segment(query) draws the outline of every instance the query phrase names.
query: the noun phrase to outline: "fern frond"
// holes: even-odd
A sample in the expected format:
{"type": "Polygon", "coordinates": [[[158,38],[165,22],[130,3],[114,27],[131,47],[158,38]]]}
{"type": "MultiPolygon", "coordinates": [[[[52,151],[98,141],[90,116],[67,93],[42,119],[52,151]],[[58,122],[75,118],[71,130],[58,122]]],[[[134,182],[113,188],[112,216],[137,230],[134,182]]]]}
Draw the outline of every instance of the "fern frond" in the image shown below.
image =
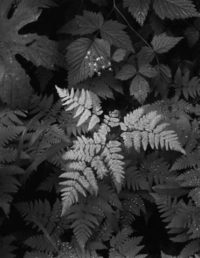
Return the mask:
{"type": "Polygon", "coordinates": [[[1,148],[0,146],[0,163],[5,165],[6,164],[11,164],[15,162],[17,157],[17,151],[16,149],[11,147],[10,148],[6,147],[8,148],[1,148]]]}
{"type": "Polygon", "coordinates": [[[97,95],[90,91],[82,89],[81,91],[79,90],[74,91],[73,87],[71,91],[71,92],[67,89],[63,89],[56,87],[58,93],[61,99],[66,111],[74,110],[74,118],[79,117],[79,119],[77,124],[78,128],[80,126],[89,120],[88,130],[90,130],[94,128],[97,123],[99,123],[99,117],[102,113],[103,112],[101,108],[100,101],[100,100],[97,95]]]}
{"type": "Polygon", "coordinates": [[[61,207],[59,199],[54,203],[52,207],[51,207],[50,203],[46,200],[43,201],[39,200],[34,202],[29,202],[19,203],[16,205],[17,209],[21,214],[23,216],[26,223],[30,225],[42,234],[33,236],[31,238],[27,239],[26,244],[36,251],[44,251],[45,255],[47,253],[52,254],[52,252],[59,253],[58,238],[60,234],[62,234],[64,229],[61,229],[60,226],[62,224],[61,219],[61,207]]]}
{"type": "Polygon", "coordinates": [[[32,226],[40,231],[41,231],[45,236],[47,231],[50,235],[51,234],[57,221],[59,221],[60,217],[57,213],[57,212],[54,212],[54,208],[57,211],[57,207],[59,204],[59,202],[56,202],[53,207],[53,210],[50,205],[50,204],[47,200],[43,201],[39,200],[38,201],[27,203],[21,203],[17,204],[17,208],[18,210],[24,218],[27,223],[27,224],[31,224],[32,226]],[[53,213],[56,216],[52,216],[53,213]]]}
{"type": "Polygon", "coordinates": [[[185,187],[199,187],[200,185],[200,169],[192,169],[178,176],[178,181],[180,181],[182,186],[185,187]]]}
{"type": "Polygon", "coordinates": [[[117,185],[121,184],[123,177],[124,179],[123,173],[124,175],[123,165],[124,167],[123,156],[118,152],[121,152],[121,143],[118,141],[109,141],[108,143],[101,154],[101,157],[103,157],[109,169],[113,179],[114,183],[117,185]]]}
{"type": "Polygon", "coordinates": [[[180,68],[176,72],[174,80],[176,85],[176,95],[182,93],[185,99],[187,100],[190,98],[188,97],[195,98],[199,96],[200,96],[200,78],[196,76],[190,78],[190,71],[188,70],[184,71],[184,73],[183,74],[180,68]]]}
{"type": "Polygon", "coordinates": [[[118,126],[118,119],[113,112],[113,117],[109,116],[105,117],[105,123],[102,124],[98,132],[94,134],[94,139],[90,138],[83,137],[77,137],[77,139],[74,143],[73,147],[67,152],[63,156],[64,160],[71,161],[66,168],[66,172],[60,176],[66,180],[60,183],[65,187],[61,190],[63,199],[64,211],[74,203],[78,201],[78,193],[82,194],[85,197],[87,192],[97,194],[98,190],[98,186],[96,177],[102,179],[110,173],[113,180],[118,189],[122,181],[124,172],[123,167],[124,165],[123,160],[123,156],[120,154],[121,150],[121,143],[118,141],[108,141],[106,144],[106,135],[110,130],[110,126],[118,126]]]}
{"type": "Polygon", "coordinates": [[[79,89],[80,90],[82,89],[90,91],[97,95],[97,96],[102,98],[105,99],[109,98],[114,99],[114,96],[113,91],[123,94],[123,90],[120,81],[115,79],[113,75],[109,72],[103,72],[101,77],[95,77],[91,79],[89,79],[82,83],[80,83],[74,86],[75,89],[79,89]]]}
{"type": "Polygon", "coordinates": [[[118,127],[120,125],[119,116],[119,112],[116,110],[115,110],[111,112],[110,111],[108,115],[104,115],[104,119],[102,123],[100,125],[97,132],[95,133],[94,134],[94,138],[96,142],[102,141],[104,142],[107,136],[111,131],[111,128],[118,127]]]}
{"type": "Polygon", "coordinates": [[[131,164],[131,165],[126,167],[125,179],[126,185],[129,190],[137,191],[138,190],[145,190],[149,191],[153,185],[157,185],[166,183],[169,178],[171,177],[168,163],[163,159],[158,157],[157,154],[153,153],[153,154],[148,155],[145,159],[140,161],[140,165],[136,166],[135,164],[131,164]]]}
{"type": "Polygon", "coordinates": [[[155,185],[162,184],[163,184],[171,177],[168,163],[162,158],[160,158],[155,154],[151,154],[147,156],[147,158],[142,163],[140,167],[140,173],[145,174],[146,174],[147,179],[151,187],[154,183],[155,185]]]}
{"type": "Polygon", "coordinates": [[[199,156],[199,150],[196,150],[190,153],[186,153],[186,155],[185,156],[181,156],[181,157],[177,159],[171,168],[172,171],[179,170],[183,170],[193,168],[198,168],[200,167],[199,156]]]}
{"type": "Polygon", "coordinates": [[[81,194],[85,197],[87,195],[87,191],[92,191],[96,192],[98,191],[98,187],[94,173],[91,168],[87,167],[85,163],[83,162],[76,162],[69,167],[69,169],[73,169],[74,168],[75,170],[68,171],[64,173],[60,176],[62,178],[66,180],[62,182],[59,183],[62,187],[61,191],[62,195],[63,207],[63,213],[74,203],[78,202],[79,198],[79,194],[81,194]],[[82,171],[82,176],[81,174],[82,171]]]}
{"type": "Polygon", "coordinates": [[[54,248],[50,243],[45,237],[45,236],[41,234],[42,235],[38,235],[30,237],[24,242],[25,246],[26,244],[27,246],[32,248],[32,250],[36,250],[42,253],[52,253],[56,250],[54,248]]]}
{"type": "Polygon", "coordinates": [[[112,206],[116,208],[121,209],[122,206],[119,197],[114,189],[110,186],[106,184],[100,183],[99,185],[99,189],[98,196],[103,199],[107,201],[107,203],[108,203],[112,206]]]}
{"type": "Polygon", "coordinates": [[[185,258],[187,258],[198,253],[200,250],[200,240],[198,239],[196,240],[194,240],[189,243],[184,247],[180,253],[180,255],[178,256],[185,258]]]}
{"type": "Polygon", "coordinates": [[[112,127],[120,126],[119,125],[118,111],[112,111],[109,115],[105,115],[103,123],[100,126],[97,132],[95,132],[93,138],[87,138],[83,136],[76,139],[72,148],[63,155],[64,160],[69,161],[69,164],[66,164],[66,172],[62,173],[60,177],[66,179],[60,184],[64,187],[61,189],[63,201],[63,211],[70,207],[73,203],[77,202],[80,194],[86,196],[87,192],[97,194],[98,190],[97,178],[102,179],[110,173],[113,180],[118,189],[122,181],[124,172],[123,169],[124,164],[123,161],[123,157],[120,153],[121,151],[121,143],[118,141],[109,141],[106,143],[107,134],[110,132],[112,127]]]}
{"type": "Polygon", "coordinates": [[[61,154],[66,146],[69,144],[69,139],[65,134],[64,130],[58,126],[53,124],[54,125],[42,125],[31,134],[29,142],[29,145],[27,149],[27,153],[29,154],[31,163],[27,169],[29,173],[37,169],[37,168],[42,162],[47,161],[57,165],[62,164],[61,158],[61,154]]]}
{"type": "Polygon", "coordinates": [[[123,225],[131,225],[133,221],[134,221],[136,216],[138,216],[143,212],[145,212],[145,207],[144,202],[142,198],[139,194],[131,193],[124,191],[121,193],[120,194],[120,199],[122,202],[122,219],[123,225]]]}
{"type": "Polygon", "coordinates": [[[66,215],[68,219],[72,221],[71,226],[73,230],[75,236],[81,248],[84,249],[86,243],[91,236],[94,229],[96,227],[100,224],[99,223],[98,217],[102,217],[102,212],[97,210],[98,209],[93,209],[92,205],[88,204],[81,203],[75,205],[69,209],[66,215]]]}
{"type": "Polygon", "coordinates": [[[88,124],[86,123],[82,124],[81,126],[77,127],[77,124],[79,119],[78,117],[74,118],[74,113],[73,111],[67,112],[64,110],[63,110],[58,118],[58,122],[60,126],[65,132],[68,136],[76,136],[84,134],[88,133],[87,132],[88,124]]]}
{"type": "Polygon", "coordinates": [[[27,116],[26,112],[18,110],[14,110],[4,109],[0,111],[0,121],[1,125],[6,127],[13,126],[22,126],[24,124],[22,120],[19,118],[25,118],[27,116]]]}
{"type": "Polygon", "coordinates": [[[183,200],[177,201],[176,199],[172,200],[172,198],[168,196],[160,196],[156,194],[152,194],[153,198],[154,197],[163,221],[167,224],[166,227],[168,229],[168,233],[173,235],[174,236],[169,238],[175,242],[185,242],[189,240],[189,233],[188,229],[190,228],[191,220],[194,212],[194,208],[190,205],[186,205],[183,200]]]}
{"type": "MultiPolygon", "coordinates": [[[[133,257],[138,258],[136,257],[140,257],[142,256],[140,255],[138,255],[141,250],[142,250],[143,246],[140,245],[140,243],[142,239],[142,237],[137,237],[131,238],[130,236],[131,232],[128,228],[124,228],[121,232],[119,232],[116,236],[112,238],[110,244],[111,244],[111,248],[109,254],[109,258],[120,257],[133,257]]],[[[146,257],[146,255],[142,255],[143,258],[144,257],[146,257]]]]}
{"type": "Polygon", "coordinates": [[[31,101],[29,109],[30,109],[30,114],[34,115],[37,114],[38,114],[38,117],[42,117],[52,108],[53,104],[53,95],[47,96],[48,95],[43,96],[33,95],[31,101]]]}
{"type": "Polygon", "coordinates": [[[178,151],[185,154],[185,152],[178,140],[177,134],[172,130],[168,130],[167,128],[170,124],[162,122],[162,116],[155,111],[150,112],[146,114],[144,108],[139,108],[124,117],[124,121],[121,125],[121,129],[124,131],[121,135],[124,141],[125,146],[129,148],[133,146],[138,152],[142,146],[145,151],[149,144],[152,149],[158,149],[159,147],[164,148],[167,150],[173,150],[178,151]]]}
{"type": "Polygon", "coordinates": [[[24,128],[23,126],[12,126],[6,127],[4,126],[0,126],[0,146],[2,147],[9,143],[11,141],[13,141],[23,132],[24,128]]]}
{"type": "Polygon", "coordinates": [[[135,166],[131,166],[126,169],[125,180],[126,178],[126,184],[129,190],[137,191],[138,190],[148,190],[149,188],[149,182],[146,176],[144,176],[139,169],[135,166]]]}

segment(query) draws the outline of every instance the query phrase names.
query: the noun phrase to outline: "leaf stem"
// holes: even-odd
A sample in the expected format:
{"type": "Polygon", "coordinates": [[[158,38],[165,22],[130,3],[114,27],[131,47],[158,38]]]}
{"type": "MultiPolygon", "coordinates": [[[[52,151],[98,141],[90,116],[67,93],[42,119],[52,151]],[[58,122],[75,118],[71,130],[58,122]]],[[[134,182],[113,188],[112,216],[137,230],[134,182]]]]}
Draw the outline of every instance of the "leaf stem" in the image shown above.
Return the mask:
{"type": "Polygon", "coordinates": [[[145,43],[145,45],[149,47],[154,52],[157,64],[159,65],[159,63],[160,65],[159,60],[151,45],[133,28],[127,19],[124,15],[119,9],[116,4],[116,0],[113,0],[113,9],[115,9],[123,19],[126,23],[130,30],[139,38],[145,43]]]}

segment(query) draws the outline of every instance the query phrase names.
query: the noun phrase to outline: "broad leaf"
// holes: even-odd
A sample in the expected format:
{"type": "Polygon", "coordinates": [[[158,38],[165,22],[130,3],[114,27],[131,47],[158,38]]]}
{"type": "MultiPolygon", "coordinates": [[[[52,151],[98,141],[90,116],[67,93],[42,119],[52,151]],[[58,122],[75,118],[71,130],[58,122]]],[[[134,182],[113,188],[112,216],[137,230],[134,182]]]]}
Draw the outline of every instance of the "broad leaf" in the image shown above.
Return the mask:
{"type": "Polygon", "coordinates": [[[112,60],[116,62],[120,62],[123,61],[127,53],[128,52],[124,49],[120,48],[118,48],[114,53],[112,57],[112,60]]]}
{"type": "Polygon", "coordinates": [[[162,34],[154,36],[152,41],[151,43],[153,47],[153,49],[156,53],[161,54],[168,52],[170,50],[178,44],[183,38],[184,37],[173,37],[169,36],[165,33],[162,33],[162,34]]]}
{"type": "Polygon", "coordinates": [[[144,24],[146,17],[147,16],[150,5],[150,0],[124,0],[124,7],[127,7],[129,11],[139,24],[142,25],[144,24]]]}
{"type": "Polygon", "coordinates": [[[122,80],[127,80],[133,77],[136,73],[136,69],[133,65],[127,64],[123,66],[121,70],[117,73],[116,78],[122,80]]]}
{"type": "Polygon", "coordinates": [[[84,11],[82,16],[78,15],[72,20],[65,25],[60,31],[60,32],[64,33],[68,33],[74,35],[81,35],[90,34],[100,29],[104,22],[104,19],[101,13],[97,13],[88,11],[84,11]]]}
{"type": "Polygon", "coordinates": [[[110,43],[110,45],[113,45],[119,48],[125,49],[130,51],[134,51],[133,48],[130,38],[126,32],[124,31],[126,27],[125,25],[118,22],[119,21],[112,20],[104,21],[104,18],[101,13],[97,13],[88,11],[84,11],[82,16],[77,15],[74,19],[67,23],[60,31],[61,33],[65,33],[75,35],[82,35],[91,34],[99,30],[102,38],[110,43]]]}
{"type": "Polygon", "coordinates": [[[138,65],[141,66],[148,64],[154,59],[155,54],[152,48],[148,47],[144,46],[146,47],[142,47],[140,51],[137,54],[138,65]]]}
{"type": "Polygon", "coordinates": [[[134,96],[138,101],[139,102],[142,104],[146,99],[150,90],[149,84],[145,78],[140,75],[136,75],[132,81],[130,87],[130,94],[134,96]]]}
{"type": "Polygon", "coordinates": [[[162,19],[163,19],[167,18],[172,20],[177,19],[182,19],[192,17],[199,17],[199,14],[196,9],[195,6],[191,0],[154,0],[154,2],[153,7],[157,15],[162,19]]]}
{"type": "Polygon", "coordinates": [[[130,51],[134,52],[134,50],[130,39],[128,35],[124,30],[126,27],[126,26],[116,21],[112,20],[107,20],[103,25],[101,29],[101,35],[103,39],[107,40],[110,44],[120,48],[126,49],[130,51]]]}
{"type": "Polygon", "coordinates": [[[80,29],[80,35],[89,34],[94,32],[99,29],[100,29],[104,22],[104,19],[101,13],[97,13],[86,11],[85,10],[83,16],[78,16],[76,17],[76,21],[80,29]]]}
{"type": "Polygon", "coordinates": [[[68,46],[67,59],[69,69],[68,80],[70,86],[72,86],[88,78],[88,77],[92,77],[95,73],[100,73],[101,70],[110,67],[110,60],[109,62],[110,54],[110,44],[106,41],[102,39],[97,38],[93,41],[88,38],[79,38],[73,42],[68,46]]]}
{"type": "Polygon", "coordinates": [[[0,3],[0,32],[1,36],[0,53],[0,95],[3,101],[14,107],[18,106],[23,107],[26,105],[32,92],[29,83],[29,78],[16,59],[16,55],[20,55],[37,65],[41,65],[51,69],[57,61],[57,55],[55,49],[55,43],[49,40],[48,38],[39,36],[35,34],[19,34],[19,30],[28,24],[37,21],[40,15],[42,10],[41,8],[45,8],[52,4],[50,0],[37,1],[32,0],[28,1],[17,1],[16,8],[12,16],[8,18],[8,14],[13,7],[13,1],[9,0],[2,0],[0,3]]]}
{"type": "Polygon", "coordinates": [[[151,78],[155,77],[158,73],[156,69],[150,65],[148,64],[146,65],[140,66],[139,69],[139,73],[146,77],[151,78]]]}

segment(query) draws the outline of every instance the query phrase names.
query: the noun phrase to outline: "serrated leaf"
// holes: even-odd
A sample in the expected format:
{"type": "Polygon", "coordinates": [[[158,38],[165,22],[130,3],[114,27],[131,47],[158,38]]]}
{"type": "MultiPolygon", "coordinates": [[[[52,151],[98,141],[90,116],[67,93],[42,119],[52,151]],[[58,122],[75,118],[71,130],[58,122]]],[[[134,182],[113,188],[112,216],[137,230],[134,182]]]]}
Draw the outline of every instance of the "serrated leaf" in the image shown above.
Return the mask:
{"type": "Polygon", "coordinates": [[[90,34],[100,29],[104,22],[104,19],[101,13],[97,13],[84,10],[82,17],[81,15],[77,15],[74,19],[67,23],[59,32],[64,33],[75,35],[81,35],[90,34]]]}
{"type": "Polygon", "coordinates": [[[10,18],[8,15],[13,6],[13,1],[10,0],[4,1],[0,1],[0,32],[1,36],[0,57],[0,77],[1,81],[0,94],[2,101],[14,107],[26,108],[26,105],[28,105],[29,99],[32,93],[32,89],[31,89],[28,76],[16,59],[16,55],[20,55],[26,59],[37,65],[43,65],[46,67],[52,68],[56,62],[56,52],[55,42],[49,40],[45,37],[42,37],[36,34],[22,34],[18,31],[28,24],[32,23],[37,21],[41,13],[43,8],[51,6],[52,2],[48,0],[36,1],[31,0],[27,1],[24,0],[20,1],[15,1],[16,7],[10,18]]]}
{"type": "Polygon", "coordinates": [[[148,47],[144,46],[146,47],[142,47],[140,51],[137,54],[138,65],[141,66],[146,65],[144,64],[149,64],[154,58],[155,54],[152,48],[148,47]]]}
{"type": "Polygon", "coordinates": [[[139,73],[146,77],[151,78],[155,77],[158,73],[156,69],[150,65],[148,64],[146,65],[142,65],[144,66],[139,67],[139,73]]]}
{"type": "Polygon", "coordinates": [[[136,73],[136,69],[133,65],[127,64],[125,65],[124,65],[118,73],[117,72],[116,78],[122,80],[127,80],[133,77],[136,73]]]}
{"type": "Polygon", "coordinates": [[[170,50],[178,44],[183,38],[184,37],[173,37],[169,36],[165,33],[162,33],[162,34],[154,36],[152,41],[151,43],[153,47],[153,49],[156,53],[161,54],[168,52],[170,50]]]}
{"type": "Polygon", "coordinates": [[[83,14],[83,16],[76,16],[76,21],[79,27],[80,31],[80,35],[89,34],[94,32],[99,29],[100,29],[104,22],[104,19],[101,13],[97,13],[88,11],[84,11],[83,14]]]}
{"type": "Polygon", "coordinates": [[[68,47],[67,55],[68,69],[69,69],[68,80],[68,81],[71,87],[72,86],[88,78],[93,76],[97,70],[95,72],[95,67],[96,59],[101,57],[103,61],[102,60],[103,65],[108,63],[108,61],[110,57],[110,45],[106,40],[96,38],[93,42],[91,39],[85,38],[80,38],[72,42],[68,47]],[[90,56],[88,58],[88,52],[90,56]]]}
{"type": "Polygon", "coordinates": [[[111,20],[107,20],[103,25],[100,31],[101,33],[102,38],[106,40],[112,45],[117,46],[115,47],[121,48],[134,52],[133,46],[129,36],[128,35],[124,30],[127,27],[117,21],[111,20]]]}
{"type": "Polygon", "coordinates": [[[166,78],[172,78],[172,76],[171,69],[167,66],[163,64],[159,64],[161,65],[156,66],[156,68],[159,72],[161,75],[162,76],[166,78]]]}
{"type": "MultiPolygon", "coordinates": [[[[42,66],[48,69],[52,69],[53,71],[55,64],[62,66],[62,60],[63,62],[61,55],[60,56],[56,50],[57,46],[57,43],[53,41],[48,39],[46,36],[42,36],[38,37],[36,34],[32,34],[32,43],[30,43],[28,49],[27,47],[26,51],[22,50],[22,53],[19,48],[19,53],[25,57],[25,58],[33,63],[37,66],[42,66]]],[[[31,41],[31,36],[29,36],[29,40],[31,41]]]]}
{"type": "Polygon", "coordinates": [[[128,8],[129,11],[136,20],[141,26],[143,25],[147,16],[150,5],[151,0],[125,0],[123,1],[125,9],[126,8],[128,8]]]}
{"type": "Polygon", "coordinates": [[[123,61],[127,53],[128,52],[124,49],[120,48],[118,49],[114,52],[114,53],[112,57],[112,60],[116,62],[120,62],[123,61]]]}
{"type": "Polygon", "coordinates": [[[136,75],[132,81],[130,87],[130,94],[134,96],[138,101],[139,102],[142,104],[146,99],[150,90],[149,84],[145,78],[140,75],[136,75]]]}
{"type": "Polygon", "coordinates": [[[199,17],[199,14],[196,9],[195,6],[191,0],[154,0],[153,7],[157,15],[162,19],[163,19],[167,18],[172,20],[177,19],[183,19],[191,17],[199,17]]]}

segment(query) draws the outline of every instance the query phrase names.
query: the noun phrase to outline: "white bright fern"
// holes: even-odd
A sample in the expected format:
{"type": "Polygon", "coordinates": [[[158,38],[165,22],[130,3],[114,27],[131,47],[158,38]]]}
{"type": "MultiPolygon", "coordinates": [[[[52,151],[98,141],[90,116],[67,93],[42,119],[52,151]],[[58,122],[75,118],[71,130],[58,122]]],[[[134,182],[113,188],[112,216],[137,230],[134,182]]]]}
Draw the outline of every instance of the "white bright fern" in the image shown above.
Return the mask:
{"type": "Polygon", "coordinates": [[[64,106],[66,111],[74,111],[74,118],[78,117],[79,119],[77,125],[78,127],[86,122],[90,123],[88,125],[88,130],[90,130],[94,128],[96,124],[98,124],[100,120],[99,117],[102,113],[103,112],[101,108],[101,102],[97,95],[94,93],[90,91],[82,89],[82,90],[77,89],[79,90],[74,91],[73,87],[70,92],[68,89],[62,89],[58,87],[56,87],[58,93],[62,101],[63,106],[64,106]]]}

